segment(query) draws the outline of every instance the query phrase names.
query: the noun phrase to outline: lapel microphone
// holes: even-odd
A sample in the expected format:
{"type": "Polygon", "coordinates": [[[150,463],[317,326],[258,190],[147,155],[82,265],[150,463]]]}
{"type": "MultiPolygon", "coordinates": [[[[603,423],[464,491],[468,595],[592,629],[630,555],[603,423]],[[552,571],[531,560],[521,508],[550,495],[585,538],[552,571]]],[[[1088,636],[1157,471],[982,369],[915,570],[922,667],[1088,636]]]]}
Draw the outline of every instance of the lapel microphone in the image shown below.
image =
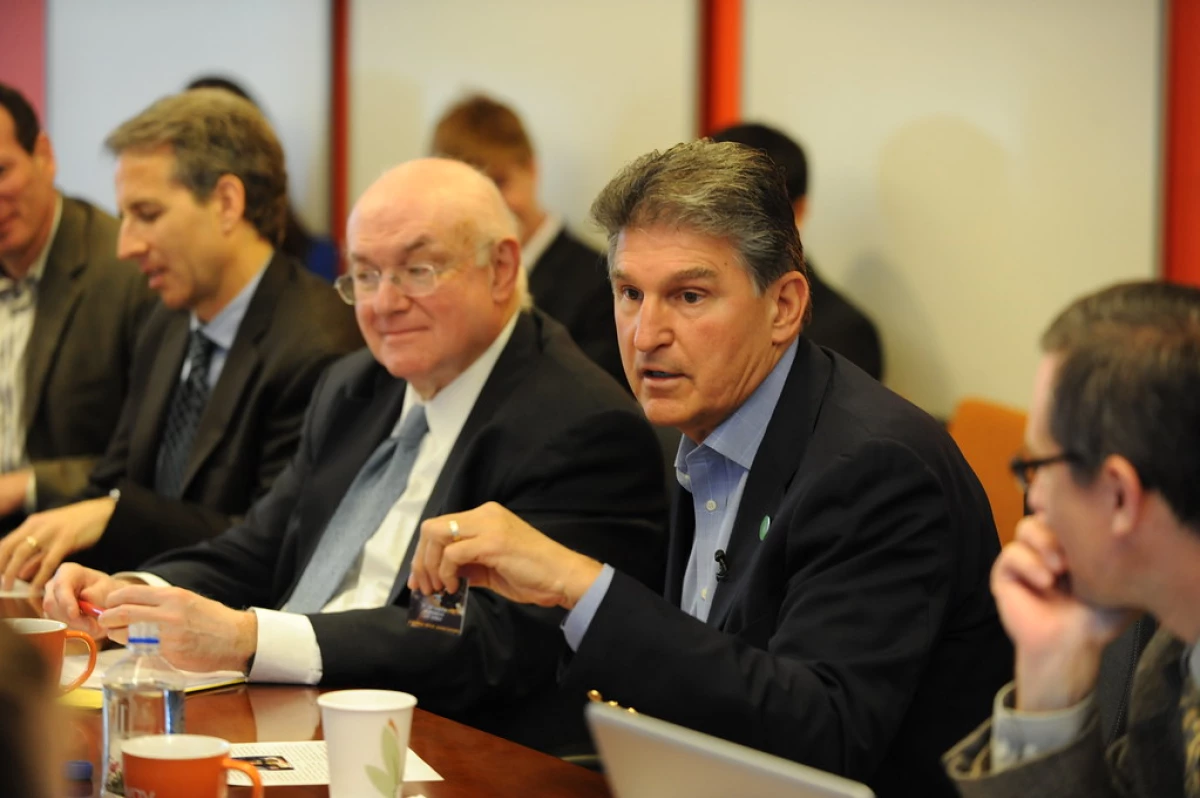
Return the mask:
{"type": "Polygon", "coordinates": [[[716,576],[717,582],[725,582],[728,578],[729,574],[727,557],[725,551],[721,549],[717,549],[714,554],[714,559],[717,564],[716,576]]]}

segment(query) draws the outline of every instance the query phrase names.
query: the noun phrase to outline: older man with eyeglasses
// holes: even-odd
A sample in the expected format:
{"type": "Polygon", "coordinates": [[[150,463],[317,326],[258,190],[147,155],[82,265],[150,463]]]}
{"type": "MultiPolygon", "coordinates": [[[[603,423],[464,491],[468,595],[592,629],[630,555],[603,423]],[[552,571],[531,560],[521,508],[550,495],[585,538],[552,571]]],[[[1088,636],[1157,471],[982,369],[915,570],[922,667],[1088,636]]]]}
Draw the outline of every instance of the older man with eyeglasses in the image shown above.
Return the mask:
{"type": "Polygon", "coordinates": [[[585,739],[579,710],[584,695],[560,693],[555,676],[562,649],[561,610],[521,606],[489,592],[472,593],[460,635],[408,627],[408,571],[417,528],[422,519],[498,501],[549,533],[557,542],[595,557],[614,558],[652,585],[663,574],[665,504],[657,439],[631,398],[580,351],[562,326],[542,314],[522,310],[520,251],[513,220],[493,183],[464,163],[429,158],[401,165],[381,177],[359,200],[348,222],[349,270],[336,287],[353,307],[368,348],[332,365],[312,398],[296,459],[242,523],[212,541],[161,556],[135,574],[113,576],[65,565],[47,587],[46,612],[94,634],[122,635],[129,623],[155,619],[162,629],[164,654],[177,666],[194,670],[243,668],[253,681],[394,688],[414,693],[423,707],[544,750],[562,751],[585,739]],[[80,614],[80,598],[105,608],[98,621],[80,614]]]}

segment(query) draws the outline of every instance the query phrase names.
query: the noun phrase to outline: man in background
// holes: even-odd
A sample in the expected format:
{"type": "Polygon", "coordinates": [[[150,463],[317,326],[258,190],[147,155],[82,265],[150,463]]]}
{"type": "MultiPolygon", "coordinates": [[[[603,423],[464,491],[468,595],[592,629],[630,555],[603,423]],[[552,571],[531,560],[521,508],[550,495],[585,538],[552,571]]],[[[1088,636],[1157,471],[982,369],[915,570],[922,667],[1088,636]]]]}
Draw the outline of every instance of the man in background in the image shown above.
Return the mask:
{"type": "MultiPolygon", "coordinates": [[[[0,543],[0,582],[7,586],[16,576],[43,584],[67,556],[109,569],[131,568],[158,553],[211,537],[225,529],[267,491],[294,453],[304,412],[319,374],[330,361],[362,344],[352,316],[330,286],[275,249],[283,233],[288,179],[279,142],[267,122],[250,103],[225,91],[207,88],[164,98],[116,129],[105,142],[117,159],[116,191],[123,219],[117,248],[120,256],[136,261],[162,302],[146,323],[134,355],[130,395],[109,448],[71,504],[35,514],[0,543]]],[[[39,510],[51,504],[39,496],[39,510]]]]}
{"type": "Polygon", "coordinates": [[[992,590],[1016,652],[1015,682],[997,694],[992,718],[947,755],[946,762],[963,795],[1001,798],[1054,797],[1193,798],[1200,794],[1200,542],[1200,447],[1200,289],[1170,284],[1145,282],[1118,285],[1075,301],[1045,331],[1026,432],[1026,453],[1012,465],[1026,487],[1031,515],[1023,519],[992,570],[992,590]],[[1103,650],[1139,613],[1152,615],[1160,625],[1142,653],[1129,698],[1127,731],[1106,747],[1096,699],[1103,650]]]}
{"type": "Polygon", "coordinates": [[[564,325],[587,355],[625,387],[628,381],[622,368],[612,313],[612,292],[601,255],[570,233],[561,217],[546,210],[539,200],[539,167],[530,138],[517,114],[509,107],[481,94],[468,98],[450,108],[436,125],[431,148],[433,154],[465,161],[486,173],[496,184],[518,224],[524,266],[529,278],[529,289],[536,305],[564,325]]]}
{"type": "Polygon", "coordinates": [[[61,195],[55,188],[56,165],[52,146],[28,100],[12,87],[0,82],[0,533],[13,529],[38,505],[73,495],[85,486],[88,474],[109,443],[130,386],[129,375],[137,333],[155,298],[132,263],[117,259],[117,220],[89,203],[61,195]]]}
{"type": "MultiPolygon", "coordinates": [[[[884,369],[882,349],[877,327],[863,311],[822,279],[809,258],[806,263],[810,285],[812,320],[805,328],[804,336],[818,345],[825,346],[842,355],[878,380],[882,379],[884,369]]],[[[808,211],[808,167],[806,155],[798,144],[780,131],[765,125],[752,123],[733,126],[712,135],[714,141],[730,141],[761,149],[782,169],[797,228],[802,231],[808,211]]]]}

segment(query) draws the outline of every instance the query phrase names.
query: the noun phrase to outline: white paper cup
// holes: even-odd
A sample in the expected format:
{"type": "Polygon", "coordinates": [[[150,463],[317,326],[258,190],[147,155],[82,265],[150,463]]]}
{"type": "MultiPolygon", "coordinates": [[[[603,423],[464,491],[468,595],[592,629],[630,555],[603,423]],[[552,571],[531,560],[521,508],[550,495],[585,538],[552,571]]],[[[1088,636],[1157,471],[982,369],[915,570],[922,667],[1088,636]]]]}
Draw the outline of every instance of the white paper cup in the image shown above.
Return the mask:
{"type": "Polygon", "coordinates": [[[376,690],[346,690],[322,694],[317,698],[321,711],[324,737],[327,742],[331,798],[358,798],[377,795],[400,795],[413,713],[417,701],[415,697],[403,692],[376,690]]]}

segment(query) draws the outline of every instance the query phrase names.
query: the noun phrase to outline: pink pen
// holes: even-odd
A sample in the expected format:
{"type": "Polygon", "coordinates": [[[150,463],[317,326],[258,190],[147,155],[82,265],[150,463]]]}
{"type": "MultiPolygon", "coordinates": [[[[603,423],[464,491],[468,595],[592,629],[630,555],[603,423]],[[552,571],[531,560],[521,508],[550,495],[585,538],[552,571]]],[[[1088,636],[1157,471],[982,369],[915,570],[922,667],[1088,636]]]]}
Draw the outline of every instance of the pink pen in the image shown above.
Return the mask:
{"type": "Polygon", "coordinates": [[[103,610],[95,605],[85,600],[80,599],[78,602],[78,606],[83,613],[99,618],[103,612],[103,610]]]}

